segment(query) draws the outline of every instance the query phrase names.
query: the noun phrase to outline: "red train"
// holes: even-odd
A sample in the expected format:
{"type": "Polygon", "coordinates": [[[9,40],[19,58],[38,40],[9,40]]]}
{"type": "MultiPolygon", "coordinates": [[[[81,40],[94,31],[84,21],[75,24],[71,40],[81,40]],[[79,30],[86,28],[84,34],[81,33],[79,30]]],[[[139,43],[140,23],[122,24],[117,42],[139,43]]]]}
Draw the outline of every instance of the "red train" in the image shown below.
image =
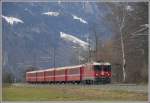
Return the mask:
{"type": "Polygon", "coordinates": [[[111,81],[111,75],[112,75],[111,71],[111,67],[110,63],[99,63],[95,62],[93,63],[89,63],[81,65],[73,66],[62,67],[56,68],[52,68],[44,70],[31,71],[26,73],[26,81],[29,83],[84,83],[89,84],[96,83],[110,83],[111,81]]]}

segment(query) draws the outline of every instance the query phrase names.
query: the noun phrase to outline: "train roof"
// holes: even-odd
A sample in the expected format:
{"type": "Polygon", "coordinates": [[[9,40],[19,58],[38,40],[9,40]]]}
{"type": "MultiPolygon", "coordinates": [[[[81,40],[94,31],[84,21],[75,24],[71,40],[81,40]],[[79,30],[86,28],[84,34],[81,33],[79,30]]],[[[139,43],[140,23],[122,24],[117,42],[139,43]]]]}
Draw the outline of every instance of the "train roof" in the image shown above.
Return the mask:
{"type": "Polygon", "coordinates": [[[51,68],[42,70],[30,71],[26,73],[31,73],[40,72],[47,71],[58,70],[62,70],[66,68],[71,69],[81,67],[84,65],[78,65],[74,66],[67,66],[63,67],[51,68]]]}
{"type": "Polygon", "coordinates": [[[38,72],[49,71],[58,70],[62,70],[68,68],[66,69],[71,69],[81,67],[85,65],[91,64],[94,65],[112,65],[110,63],[106,62],[101,63],[97,62],[92,62],[94,63],[88,63],[80,65],[71,66],[67,66],[63,67],[51,68],[42,70],[30,71],[26,73],[33,73],[38,72]]]}
{"type": "Polygon", "coordinates": [[[112,65],[110,63],[106,62],[93,62],[93,65],[112,65]]]}

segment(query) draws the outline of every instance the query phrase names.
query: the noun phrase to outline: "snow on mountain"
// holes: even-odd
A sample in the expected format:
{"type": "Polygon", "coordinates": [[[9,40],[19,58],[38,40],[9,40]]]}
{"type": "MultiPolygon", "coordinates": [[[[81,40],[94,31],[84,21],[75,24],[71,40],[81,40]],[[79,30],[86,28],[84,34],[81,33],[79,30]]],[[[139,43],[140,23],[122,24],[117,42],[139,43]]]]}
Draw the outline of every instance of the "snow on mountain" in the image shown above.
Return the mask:
{"type": "Polygon", "coordinates": [[[78,20],[83,23],[88,24],[87,21],[86,21],[83,19],[75,15],[71,15],[73,16],[73,19],[78,20]]]}
{"type": "Polygon", "coordinates": [[[126,8],[127,11],[133,11],[134,9],[129,5],[127,5],[126,8]]]}
{"type": "Polygon", "coordinates": [[[72,35],[64,33],[65,32],[60,32],[60,37],[65,40],[68,41],[72,42],[86,49],[87,48],[89,44],[86,42],[72,35]]]}
{"type": "Polygon", "coordinates": [[[62,1],[58,0],[58,4],[61,4],[61,2],[62,1]]]}
{"type": "Polygon", "coordinates": [[[79,60],[83,61],[84,59],[85,61],[85,58],[81,56],[79,56],[79,60]]]}
{"type": "Polygon", "coordinates": [[[139,26],[144,27],[149,28],[149,24],[144,24],[139,26]]]}
{"type": "Polygon", "coordinates": [[[3,17],[6,21],[7,22],[11,25],[13,25],[14,23],[18,24],[16,23],[24,23],[22,20],[14,17],[9,16],[11,17],[3,16],[2,14],[2,19],[3,17]]]}
{"type": "Polygon", "coordinates": [[[59,14],[59,12],[44,12],[46,13],[42,13],[42,14],[50,16],[58,16],[59,14]]]}

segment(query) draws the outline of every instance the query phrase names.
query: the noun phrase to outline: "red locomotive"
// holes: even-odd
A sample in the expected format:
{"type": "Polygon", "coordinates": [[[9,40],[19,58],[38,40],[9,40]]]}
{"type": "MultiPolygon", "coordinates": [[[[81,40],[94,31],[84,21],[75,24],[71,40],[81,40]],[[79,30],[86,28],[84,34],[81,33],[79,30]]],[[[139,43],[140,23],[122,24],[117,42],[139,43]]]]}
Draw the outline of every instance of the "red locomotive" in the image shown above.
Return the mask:
{"type": "Polygon", "coordinates": [[[99,63],[95,62],[93,63],[89,63],[81,65],[73,66],[62,67],[56,68],[52,68],[44,70],[31,71],[26,73],[26,81],[29,83],[84,83],[88,84],[106,83],[110,83],[111,81],[111,75],[112,75],[111,71],[111,67],[110,63],[99,63]]]}

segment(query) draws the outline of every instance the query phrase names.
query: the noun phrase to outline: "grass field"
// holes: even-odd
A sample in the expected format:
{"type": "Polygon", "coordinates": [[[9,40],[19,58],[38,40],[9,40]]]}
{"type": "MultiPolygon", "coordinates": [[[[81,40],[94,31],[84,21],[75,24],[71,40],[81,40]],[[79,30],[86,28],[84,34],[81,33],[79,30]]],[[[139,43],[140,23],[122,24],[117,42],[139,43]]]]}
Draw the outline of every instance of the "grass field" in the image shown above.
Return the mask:
{"type": "Polygon", "coordinates": [[[3,96],[3,101],[46,101],[57,100],[57,101],[61,100],[66,101],[73,100],[81,100],[79,101],[88,100],[105,101],[126,101],[130,100],[131,101],[147,101],[148,95],[148,93],[131,92],[123,90],[107,90],[96,88],[90,88],[86,87],[82,88],[80,86],[76,87],[70,86],[71,87],[66,86],[59,88],[61,87],[53,86],[44,87],[24,86],[5,86],[7,87],[3,87],[3,92],[2,90],[3,96]]]}

